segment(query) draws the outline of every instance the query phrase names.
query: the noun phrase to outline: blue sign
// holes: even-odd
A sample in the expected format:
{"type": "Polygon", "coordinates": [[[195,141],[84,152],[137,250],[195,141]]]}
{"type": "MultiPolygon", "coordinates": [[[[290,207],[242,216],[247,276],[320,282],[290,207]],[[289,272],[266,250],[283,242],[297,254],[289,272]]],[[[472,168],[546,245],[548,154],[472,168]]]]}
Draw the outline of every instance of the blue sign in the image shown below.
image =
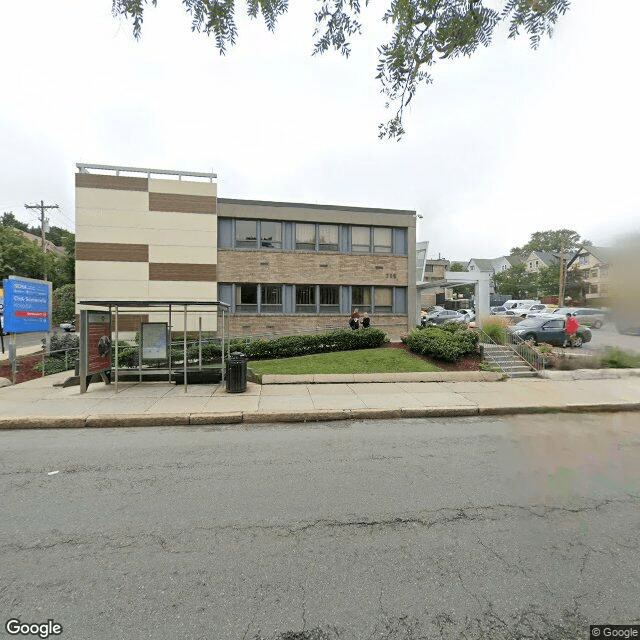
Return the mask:
{"type": "Polygon", "coordinates": [[[9,333],[49,332],[51,324],[51,283],[27,278],[11,277],[4,281],[4,303],[3,330],[9,333]]]}

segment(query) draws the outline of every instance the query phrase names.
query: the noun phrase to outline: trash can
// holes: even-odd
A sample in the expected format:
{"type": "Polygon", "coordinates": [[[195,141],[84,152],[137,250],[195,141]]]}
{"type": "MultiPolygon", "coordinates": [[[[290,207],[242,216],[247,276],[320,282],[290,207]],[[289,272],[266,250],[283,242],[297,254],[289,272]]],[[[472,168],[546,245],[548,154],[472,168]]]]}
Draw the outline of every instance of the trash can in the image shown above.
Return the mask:
{"type": "Polygon", "coordinates": [[[241,392],[245,392],[247,387],[247,357],[242,352],[231,352],[226,364],[226,390],[232,393],[241,392]]]}

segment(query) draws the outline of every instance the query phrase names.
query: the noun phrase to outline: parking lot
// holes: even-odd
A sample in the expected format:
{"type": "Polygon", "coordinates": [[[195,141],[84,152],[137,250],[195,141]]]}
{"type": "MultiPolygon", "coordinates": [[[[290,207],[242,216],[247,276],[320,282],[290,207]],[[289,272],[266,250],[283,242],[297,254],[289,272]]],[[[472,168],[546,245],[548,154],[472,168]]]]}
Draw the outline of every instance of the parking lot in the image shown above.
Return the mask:
{"type": "Polygon", "coordinates": [[[591,342],[584,344],[582,348],[585,350],[595,352],[603,351],[607,346],[616,347],[626,352],[640,354],[640,336],[627,335],[623,335],[618,332],[613,323],[606,323],[601,329],[592,329],[592,338],[591,342]]]}

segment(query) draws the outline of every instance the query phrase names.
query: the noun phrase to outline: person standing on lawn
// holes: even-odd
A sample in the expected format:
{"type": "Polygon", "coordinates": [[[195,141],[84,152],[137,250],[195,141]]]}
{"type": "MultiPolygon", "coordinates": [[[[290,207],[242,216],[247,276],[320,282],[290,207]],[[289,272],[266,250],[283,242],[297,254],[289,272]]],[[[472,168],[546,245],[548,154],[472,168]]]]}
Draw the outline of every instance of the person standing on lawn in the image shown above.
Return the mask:
{"type": "Polygon", "coordinates": [[[572,346],[576,334],[579,327],[579,323],[576,317],[570,313],[566,314],[565,328],[566,338],[563,344],[563,347],[572,346]]]}

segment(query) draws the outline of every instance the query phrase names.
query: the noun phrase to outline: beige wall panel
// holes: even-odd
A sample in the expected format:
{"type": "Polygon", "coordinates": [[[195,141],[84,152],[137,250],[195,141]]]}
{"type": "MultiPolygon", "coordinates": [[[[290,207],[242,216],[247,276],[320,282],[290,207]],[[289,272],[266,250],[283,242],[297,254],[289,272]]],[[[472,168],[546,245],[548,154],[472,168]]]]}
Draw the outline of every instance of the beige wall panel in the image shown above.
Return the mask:
{"type": "MultiPolygon", "coordinates": [[[[202,331],[217,331],[217,307],[211,307],[197,308],[193,307],[188,313],[188,330],[192,330],[197,331],[199,324],[198,317],[202,317],[202,331]]],[[[172,308],[172,319],[173,331],[178,331],[182,330],[183,323],[183,311],[178,307],[172,308]]],[[[149,312],[149,322],[168,322],[168,312],[149,312]]]]}
{"type": "Polygon", "coordinates": [[[172,245],[151,245],[149,248],[149,262],[183,263],[217,264],[217,248],[209,246],[196,246],[188,247],[172,245]]]}
{"type": "Polygon", "coordinates": [[[217,300],[217,287],[216,283],[195,282],[176,282],[152,281],[148,283],[148,293],[149,299],[160,300],[200,300],[204,301],[217,300]]]}
{"type": "Polygon", "coordinates": [[[151,212],[148,214],[151,228],[174,229],[180,229],[198,231],[203,231],[217,233],[217,217],[213,215],[207,215],[179,212],[151,212]]]}
{"type": "Polygon", "coordinates": [[[198,247],[209,246],[213,248],[217,246],[217,240],[216,233],[209,231],[193,231],[176,229],[172,230],[160,229],[150,229],[146,231],[148,244],[156,246],[182,246],[189,247],[194,246],[198,247]]]}
{"type": "Polygon", "coordinates": [[[118,228],[143,227],[151,227],[150,221],[149,212],[116,210],[110,209],[98,209],[76,208],[76,227],[114,227],[118,228]]]}
{"type": "Polygon", "coordinates": [[[76,207],[82,209],[105,209],[143,211],[148,211],[149,197],[147,192],[137,191],[127,191],[107,189],[76,188],[76,207]]]}
{"type": "MultiPolygon", "coordinates": [[[[297,284],[367,284],[393,286],[406,286],[408,282],[408,257],[285,252],[269,252],[218,250],[217,282],[251,282],[297,284]]],[[[415,267],[411,273],[415,274],[415,267]]]]}
{"type": "Polygon", "coordinates": [[[133,281],[129,280],[117,281],[110,279],[81,279],[76,276],[76,299],[80,300],[84,299],[95,300],[140,300],[149,299],[149,286],[147,281],[133,281]]]}
{"type": "Polygon", "coordinates": [[[130,227],[98,227],[83,225],[76,225],[76,240],[79,242],[99,242],[145,244],[149,244],[150,233],[150,229],[130,227]]]}
{"type": "Polygon", "coordinates": [[[154,179],[153,177],[149,181],[148,192],[189,195],[212,196],[217,196],[217,184],[203,181],[154,179]]]}
{"type": "Polygon", "coordinates": [[[197,231],[204,231],[217,233],[217,216],[204,216],[200,214],[135,211],[130,211],[107,209],[95,209],[77,208],[76,213],[76,226],[98,226],[102,227],[160,229],[179,229],[197,231]]]}
{"type": "Polygon", "coordinates": [[[116,281],[142,281],[147,282],[149,271],[148,263],[130,262],[117,262],[85,261],[76,261],[76,279],[89,280],[91,279],[100,280],[112,279],[116,281]]]}

